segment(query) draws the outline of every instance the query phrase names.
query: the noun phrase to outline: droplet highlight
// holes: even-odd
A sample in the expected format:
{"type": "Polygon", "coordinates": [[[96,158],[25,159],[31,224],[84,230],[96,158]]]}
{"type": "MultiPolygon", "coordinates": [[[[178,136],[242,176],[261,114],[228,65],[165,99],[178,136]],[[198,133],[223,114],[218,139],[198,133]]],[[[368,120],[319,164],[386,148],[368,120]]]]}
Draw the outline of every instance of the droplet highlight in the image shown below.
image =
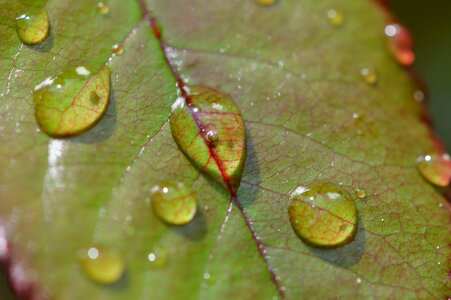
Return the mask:
{"type": "Polygon", "coordinates": [[[192,190],[184,184],[180,182],[174,182],[169,181],[165,182],[162,182],[151,189],[151,204],[156,215],[162,220],[171,225],[183,225],[189,223],[195,216],[197,205],[196,199],[192,190]]]}
{"type": "Polygon", "coordinates": [[[34,9],[22,14],[16,18],[16,30],[18,35],[20,39],[24,44],[32,46],[37,45],[43,42],[48,38],[50,29],[50,23],[47,11],[43,9],[34,9]]]}
{"type": "Polygon", "coordinates": [[[35,110],[36,119],[40,127],[44,132],[53,137],[65,137],[77,135],[82,133],[94,126],[105,114],[110,100],[110,72],[108,68],[102,67],[97,73],[93,74],[91,70],[84,66],[79,66],[75,68],[70,68],[56,77],[49,77],[36,87],[34,92],[35,110]]]}
{"type": "Polygon", "coordinates": [[[81,252],[79,264],[83,272],[88,279],[96,283],[104,285],[110,285],[115,283],[121,279],[125,269],[125,263],[121,255],[117,252],[101,245],[93,245],[88,249],[81,252]]]}
{"type": "Polygon", "coordinates": [[[377,84],[378,78],[376,73],[373,69],[367,68],[363,68],[361,71],[361,76],[364,82],[368,84],[369,85],[373,85],[377,84]]]}
{"type": "Polygon", "coordinates": [[[102,15],[107,15],[109,12],[109,5],[103,2],[99,2],[97,6],[98,13],[102,15]]]}
{"type": "Polygon", "coordinates": [[[352,241],[356,235],[358,219],[357,216],[357,210],[353,200],[340,186],[329,183],[315,183],[308,187],[299,186],[291,195],[291,202],[288,209],[289,217],[292,226],[297,235],[306,243],[316,247],[321,247],[330,248],[342,246],[352,241]]]}
{"type": "Polygon", "coordinates": [[[335,27],[339,27],[339,26],[343,25],[343,24],[345,20],[344,16],[341,12],[334,9],[331,9],[327,11],[327,16],[330,24],[335,27]]]}
{"type": "Polygon", "coordinates": [[[451,181],[451,157],[447,154],[443,154],[441,155],[428,155],[422,156],[418,158],[416,163],[417,169],[422,176],[430,183],[437,186],[441,187],[445,187],[449,185],[451,181]]]}
{"type": "Polygon", "coordinates": [[[395,58],[401,65],[408,66],[412,65],[415,60],[415,54],[413,50],[413,41],[410,33],[408,29],[401,25],[397,23],[391,23],[386,26],[384,30],[385,35],[388,39],[389,48],[391,52],[395,58]]]}
{"type": "Polygon", "coordinates": [[[124,52],[124,45],[122,44],[116,44],[112,46],[113,50],[113,54],[117,56],[121,56],[124,52]]]}

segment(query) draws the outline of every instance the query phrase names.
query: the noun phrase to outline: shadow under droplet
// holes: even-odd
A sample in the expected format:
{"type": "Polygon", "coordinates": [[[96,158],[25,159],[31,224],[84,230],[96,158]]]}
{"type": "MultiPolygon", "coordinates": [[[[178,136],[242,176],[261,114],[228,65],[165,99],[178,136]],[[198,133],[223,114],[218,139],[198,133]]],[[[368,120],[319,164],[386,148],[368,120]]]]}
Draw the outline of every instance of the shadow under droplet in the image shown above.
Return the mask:
{"type": "Polygon", "coordinates": [[[348,268],[354,265],[359,262],[364,252],[365,248],[366,235],[364,229],[363,223],[359,216],[359,223],[357,232],[355,237],[353,241],[346,245],[339,248],[325,249],[308,246],[309,250],[318,257],[324,260],[344,268],[348,268]]]}
{"type": "Polygon", "coordinates": [[[116,126],[117,118],[117,114],[116,101],[113,89],[111,88],[110,102],[107,111],[101,120],[94,127],[90,129],[86,132],[78,136],[70,138],[70,141],[76,143],[91,144],[95,144],[100,143],[106,140],[114,133],[116,126]]]}
{"type": "Polygon", "coordinates": [[[129,277],[128,272],[126,269],[123,274],[119,280],[116,283],[109,285],[106,286],[106,289],[113,291],[122,291],[128,288],[129,284],[129,277]]]}
{"type": "Polygon", "coordinates": [[[50,26],[50,30],[49,35],[45,41],[37,45],[33,46],[26,46],[32,50],[40,52],[46,53],[50,52],[53,47],[54,43],[54,36],[52,28],[50,26]]]}
{"type": "Polygon", "coordinates": [[[203,239],[207,233],[208,229],[207,228],[205,216],[200,208],[198,206],[196,214],[192,221],[185,225],[179,226],[170,226],[171,230],[178,234],[182,235],[189,239],[194,241],[198,241],[203,239]]]}

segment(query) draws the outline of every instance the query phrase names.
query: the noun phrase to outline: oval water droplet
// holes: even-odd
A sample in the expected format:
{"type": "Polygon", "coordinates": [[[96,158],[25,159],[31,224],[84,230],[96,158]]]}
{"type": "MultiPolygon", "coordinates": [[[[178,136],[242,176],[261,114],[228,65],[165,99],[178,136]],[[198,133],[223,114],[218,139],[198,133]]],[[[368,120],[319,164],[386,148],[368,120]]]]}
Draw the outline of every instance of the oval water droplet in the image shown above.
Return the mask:
{"type": "Polygon", "coordinates": [[[102,67],[97,73],[92,74],[90,70],[83,66],[71,68],[54,78],[50,77],[36,87],[34,92],[35,110],[36,119],[41,129],[52,137],[60,137],[73,136],[84,132],[94,126],[105,114],[109,103],[110,95],[110,72],[108,68],[102,67]]]}
{"type": "Polygon", "coordinates": [[[363,68],[361,71],[361,76],[365,83],[369,84],[370,85],[374,85],[376,84],[378,80],[376,72],[372,69],[368,68],[363,68]]]}
{"type": "Polygon", "coordinates": [[[294,230],[301,239],[312,246],[321,247],[338,247],[346,244],[350,242],[354,239],[357,229],[357,210],[353,200],[340,186],[328,183],[316,183],[308,187],[298,187],[292,194],[292,199],[288,209],[289,216],[291,224],[294,230]]]}
{"type": "Polygon", "coordinates": [[[80,255],[80,266],[86,277],[90,280],[99,284],[109,285],[115,283],[120,280],[124,272],[125,264],[121,255],[115,251],[100,245],[93,245],[88,249],[83,251],[80,255]]]}
{"type": "Polygon", "coordinates": [[[168,223],[174,225],[181,225],[189,223],[194,217],[196,212],[197,206],[196,200],[194,194],[191,189],[180,182],[174,182],[169,181],[165,182],[162,182],[151,189],[151,201],[154,212],[159,218],[168,223]]]}
{"type": "Polygon", "coordinates": [[[119,56],[123,54],[124,52],[124,45],[122,44],[116,44],[112,46],[113,50],[113,54],[116,54],[114,55],[119,56]]]}
{"type": "Polygon", "coordinates": [[[170,118],[171,130],[174,139],[181,150],[191,161],[194,165],[227,188],[233,195],[239,186],[246,153],[246,140],[244,124],[239,109],[230,97],[206,87],[190,87],[190,94],[186,99],[181,97],[176,100],[172,107],[173,111],[170,118]]]}
{"type": "Polygon", "coordinates": [[[109,8],[108,4],[107,4],[103,2],[98,2],[97,9],[99,14],[103,15],[107,15],[109,12],[109,8]]]}
{"type": "Polygon", "coordinates": [[[338,27],[342,25],[343,24],[345,20],[344,15],[340,12],[334,9],[331,9],[327,11],[327,15],[329,22],[332,26],[338,27]]]}
{"type": "Polygon", "coordinates": [[[413,43],[411,35],[408,29],[401,25],[397,23],[391,23],[386,26],[384,30],[385,34],[389,41],[389,48],[392,53],[398,62],[403,65],[408,66],[412,65],[415,59],[415,54],[413,50],[413,43]]]}
{"type": "Polygon", "coordinates": [[[419,157],[416,165],[419,172],[427,181],[437,186],[444,187],[448,186],[451,181],[451,157],[447,154],[440,155],[427,155],[419,157]]]}
{"type": "Polygon", "coordinates": [[[155,246],[149,254],[148,253],[147,259],[151,268],[156,269],[164,267],[167,265],[169,258],[169,252],[166,248],[158,246],[155,246]]]}
{"type": "Polygon", "coordinates": [[[50,23],[47,11],[43,9],[32,9],[22,14],[16,18],[16,30],[19,37],[22,42],[27,45],[36,45],[41,43],[47,39],[49,35],[50,27],[50,23]]]}
{"type": "Polygon", "coordinates": [[[363,199],[366,197],[366,193],[364,189],[358,188],[355,189],[355,195],[358,197],[356,198],[363,199]]]}
{"type": "Polygon", "coordinates": [[[278,0],[255,0],[257,3],[258,4],[262,6],[270,6],[275,4],[278,0]]]}

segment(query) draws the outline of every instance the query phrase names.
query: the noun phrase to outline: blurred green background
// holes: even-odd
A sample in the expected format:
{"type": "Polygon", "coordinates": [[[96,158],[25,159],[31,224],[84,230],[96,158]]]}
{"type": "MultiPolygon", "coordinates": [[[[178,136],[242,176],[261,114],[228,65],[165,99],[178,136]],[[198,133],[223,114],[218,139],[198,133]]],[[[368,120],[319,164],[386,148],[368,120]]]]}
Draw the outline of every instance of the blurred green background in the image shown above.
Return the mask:
{"type": "MultiPolygon", "coordinates": [[[[436,131],[444,142],[449,152],[451,152],[451,15],[451,0],[392,0],[391,5],[392,9],[401,22],[407,26],[411,30],[415,43],[415,50],[417,59],[414,66],[426,82],[429,89],[430,96],[428,105],[434,120],[436,131]]],[[[14,299],[6,287],[6,280],[4,274],[0,271],[0,300],[10,300],[14,299]]]]}

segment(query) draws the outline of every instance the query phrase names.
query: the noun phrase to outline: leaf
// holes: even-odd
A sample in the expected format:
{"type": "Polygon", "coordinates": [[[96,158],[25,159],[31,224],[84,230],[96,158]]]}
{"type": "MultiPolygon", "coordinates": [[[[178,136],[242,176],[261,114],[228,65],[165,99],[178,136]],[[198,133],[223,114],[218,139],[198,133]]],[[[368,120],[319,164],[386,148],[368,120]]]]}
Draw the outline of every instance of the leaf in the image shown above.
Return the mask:
{"type": "Polygon", "coordinates": [[[252,1],[150,0],[142,2],[110,0],[107,14],[98,14],[96,3],[84,0],[70,2],[54,0],[46,3],[52,31],[46,42],[34,48],[22,45],[16,34],[14,20],[27,2],[0,0],[0,56],[0,140],[0,211],[10,251],[3,254],[16,294],[40,299],[47,295],[53,299],[226,299],[233,298],[244,299],[327,299],[339,297],[346,299],[443,299],[448,292],[448,273],[449,215],[444,198],[416,171],[415,160],[418,156],[438,151],[427,126],[420,121],[422,109],[412,98],[415,87],[403,68],[390,56],[383,30],[389,18],[371,1],[281,0],[272,6],[261,6],[252,1]],[[178,148],[170,129],[171,106],[181,94],[180,83],[190,86],[204,86],[229,96],[239,106],[246,128],[247,156],[236,198],[218,183],[200,173],[178,148]],[[105,116],[93,129],[78,137],[53,140],[39,130],[34,115],[33,88],[47,77],[58,74],[67,68],[88,65],[99,70],[106,62],[111,71],[111,102],[105,116]],[[337,249],[317,249],[304,244],[291,228],[288,212],[291,191],[300,185],[308,185],[319,180],[340,184],[351,195],[355,188],[365,189],[367,198],[355,201],[359,217],[359,227],[354,242],[337,249]],[[192,188],[199,204],[198,214],[188,225],[176,227],[169,226],[156,217],[148,203],[151,188],[163,180],[179,181],[192,188]],[[114,286],[99,286],[84,276],[78,264],[78,252],[94,243],[120,251],[126,263],[126,275],[114,286]],[[168,250],[167,264],[155,269],[149,258],[155,247],[168,250]],[[327,17],[328,9],[338,9],[346,20],[340,27],[331,26],[327,17]],[[363,68],[376,70],[377,85],[368,85],[359,75],[363,68]],[[124,54],[112,55],[112,45],[123,45],[124,54]]]}

